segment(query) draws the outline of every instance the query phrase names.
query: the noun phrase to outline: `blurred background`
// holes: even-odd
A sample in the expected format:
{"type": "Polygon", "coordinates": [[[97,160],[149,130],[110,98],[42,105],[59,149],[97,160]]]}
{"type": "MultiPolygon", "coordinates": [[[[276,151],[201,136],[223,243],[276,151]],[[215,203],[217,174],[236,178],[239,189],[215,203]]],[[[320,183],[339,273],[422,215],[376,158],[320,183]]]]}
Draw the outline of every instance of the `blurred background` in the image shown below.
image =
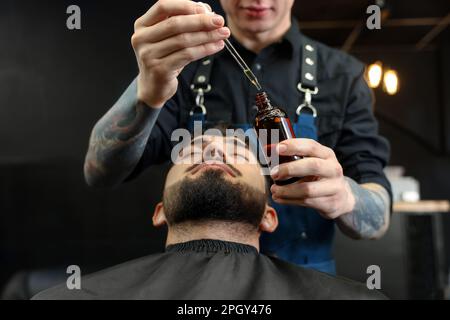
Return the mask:
{"type": "MultiPolygon", "coordinates": [[[[136,75],[137,68],[130,42],[134,21],[148,9],[154,1],[113,2],[104,0],[46,1],[1,0],[0,7],[0,294],[5,298],[26,298],[51,283],[65,281],[67,265],[79,265],[84,274],[163,250],[166,231],[152,228],[151,219],[154,205],[160,200],[166,166],[151,168],[137,180],[112,190],[95,190],[87,188],[83,176],[83,163],[90,131],[95,123],[112,105],[136,75]],[[71,31],[66,28],[66,8],[73,3],[81,7],[82,30],[71,31]]],[[[365,9],[375,1],[363,0],[296,0],[294,13],[304,34],[333,47],[345,50],[368,65],[377,64],[381,69],[372,66],[371,80],[381,77],[381,84],[374,89],[376,100],[375,113],[380,125],[380,132],[390,140],[392,149],[391,164],[388,173],[394,188],[395,203],[390,232],[381,240],[356,242],[338,235],[335,247],[338,274],[365,282],[368,276],[366,270],[369,265],[380,265],[382,273],[381,283],[384,294],[396,299],[439,299],[450,298],[448,287],[450,259],[450,222],[448,205],[450,190],[450,0],[395,0],[377,1],[382,9],[382,30],[368,30],[365,26],[368,15],[365,9]],[[382,84],[385,75],[389,85],[398,79],[399,87],[391,92],[382,84]]],[[[218,1],[206,1],[219,13],[218,1]]]]}

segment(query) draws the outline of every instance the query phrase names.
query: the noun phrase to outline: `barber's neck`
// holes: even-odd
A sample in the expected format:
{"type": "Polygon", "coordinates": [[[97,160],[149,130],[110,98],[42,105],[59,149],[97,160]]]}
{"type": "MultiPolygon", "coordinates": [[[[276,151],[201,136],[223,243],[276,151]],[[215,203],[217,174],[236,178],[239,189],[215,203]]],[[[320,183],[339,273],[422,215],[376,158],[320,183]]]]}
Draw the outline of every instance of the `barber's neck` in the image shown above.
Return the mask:
{"type": "Polygon", "coordinates": [[[200,223],[196,222],[191,222],[175,225],[177,226],[169,226],[167,235],[166,246],[197,240],[208,239],[225,241],[239,243],[249,245],[255,247],[259,252],[259,238],[260,234],[257,229],[251,230],[251,227],[245,224],[234,222],[215,222],[204,222],[200,223]]]}
{"type": "Polygon", "coordinates": [[[289,29],[291,26],[291,16],[288,17],[275,28],[268,30],[264,32],[257,33],[248,31],[241,29],[234,22],[228,15],[227,20],[228,27],[229,27],[234,38],[238,40],[244,47],[251,51],[255,53],[259,53],[263,49],[271,45],[272,44],[280,41],[289,29]]]}

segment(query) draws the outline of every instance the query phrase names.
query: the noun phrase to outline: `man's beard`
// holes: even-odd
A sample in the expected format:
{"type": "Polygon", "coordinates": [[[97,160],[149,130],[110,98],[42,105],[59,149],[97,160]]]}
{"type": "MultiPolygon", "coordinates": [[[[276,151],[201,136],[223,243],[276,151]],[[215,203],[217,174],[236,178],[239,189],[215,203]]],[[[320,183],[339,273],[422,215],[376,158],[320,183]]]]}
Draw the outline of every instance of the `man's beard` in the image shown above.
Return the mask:
{"type": "Polygon", "coordinates": [[[219,221],[245,223],[253,227],[258,228],[264,214],[267,201],[267,195],[251,186],[241,183],[233,183],[225,179],[223,171],[210,169],[204,172],[200,177],[193,179],[188,177],[177,183],[165,191],[164,196],[164,209],[167,221],[169,226],[187,222],[200,222],[219,221]]]}

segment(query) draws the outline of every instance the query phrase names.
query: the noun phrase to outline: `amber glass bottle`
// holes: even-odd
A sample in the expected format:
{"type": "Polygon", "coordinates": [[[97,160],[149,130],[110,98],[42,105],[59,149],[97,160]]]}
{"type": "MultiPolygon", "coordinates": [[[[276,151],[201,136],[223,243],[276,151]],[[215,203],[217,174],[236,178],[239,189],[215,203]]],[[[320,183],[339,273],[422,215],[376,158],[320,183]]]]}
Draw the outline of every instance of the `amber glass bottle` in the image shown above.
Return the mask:
{"type": "MultiPolygon", "coordinates": [[[[280,108],[272,106],[265,91],[257,94],[256,99],[256,104],[258,111],[255,120],[255,128],[259,138],[261,129],[267,129],[267,134],[266,141],[262,141],[265,139],[260,139],[260,141],[265,153],[266,159],[274,161],[273,160],[276,155],[276,143],[289,139],[296,138],[290,121],[285,111],[280,108]],[[272,134],[272,130],[278,130],[279,141],[271,141],[272,134]]],[[[301,159],[299,156],[279,156],[278,164],[280,164],[301,159]]],[[[287,180],[275,181],[276,185],[286,185],[297,181],[301,178],[291,178],[287,180]]],[[[271,169],[273,166],[271,163],[271,169]]]]}

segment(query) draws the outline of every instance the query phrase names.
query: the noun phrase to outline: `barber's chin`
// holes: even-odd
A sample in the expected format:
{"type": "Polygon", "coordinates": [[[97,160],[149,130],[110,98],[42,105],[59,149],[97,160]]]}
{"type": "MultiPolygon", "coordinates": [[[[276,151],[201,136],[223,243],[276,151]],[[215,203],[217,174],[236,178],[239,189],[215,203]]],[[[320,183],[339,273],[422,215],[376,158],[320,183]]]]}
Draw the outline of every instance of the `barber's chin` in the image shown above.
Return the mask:
{"type": "Polygon", "coordinates": [[[248,21],[243,28],[245,30],[249,33],[265,33],[270,31],[271,29],[271,21],[264,21],[258,20],[260,21],[248,21]]]}

